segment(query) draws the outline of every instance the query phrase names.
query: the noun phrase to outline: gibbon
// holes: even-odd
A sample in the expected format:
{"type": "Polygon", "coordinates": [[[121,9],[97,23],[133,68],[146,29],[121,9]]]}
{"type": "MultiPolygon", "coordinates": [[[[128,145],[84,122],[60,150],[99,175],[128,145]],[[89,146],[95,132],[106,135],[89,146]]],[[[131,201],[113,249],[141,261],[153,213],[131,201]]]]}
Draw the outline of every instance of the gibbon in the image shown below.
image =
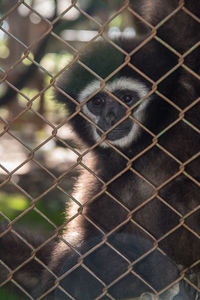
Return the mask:
{"type": "MultiPolygon", "coordinates": [[[[143,44],[144,37],[131,39],[122,38],[112,43],[102,41],[94,43],[88,49],[63,75],[56,85],[56,99],[66,105],[69,116],[69,122],[80,140],[85,144],[89,157],[85,157],[85,165],[74,188],[73,198],[67,212],[66,226],[58,241],[52,242],[49,247],[48,255],[44,255],[47,249],[41,249],[41,259],[49,268],[40,271],[41,274],[32,294],[36,299],[45,294],[42,299],[64,300],[73,299],[83,300],[102,299],[155,299],[157,292],[162,300],[198,299],[200,293],[186,283],[191,277],[198,281],[199,271],[198,263],[200,242],[199,237],[198,207],[200,202],[199,183],[200,160],[198,155],[200,146],[199,98],[199,80],[183,66],[180,56],[199,39],[200,30],[198,24],[193,25],[180,9],[181,16],[177,17],[177,26],[169,22],[160,27],[161,33],[160,38],[166,41],[175,51],[154,38],[143,44]],[[186,281],[182,280],[181,271],[190,269],[190,275],[185,273],[186,281]],[[184,31],[180,25],[184,23],[184,31]],[[189,213],[196,208],[195,213],[189,213]]],[[[147,1],[138,11],[154,26],[174,9],[176,1],[147,1]]],[[[198,54],[195,50],[194,57],[190,53],[185,61],[194,72],[198,72],[199,65],[198,54]]],[[[186,8],[193,10],[194,1],[186,1],[186,8]]],[[[6,245],[6,236],[0,243],[0,248],[6,245]]],[[[5,261],[4,253],[0,249],[0,257],[5,261]]]]}

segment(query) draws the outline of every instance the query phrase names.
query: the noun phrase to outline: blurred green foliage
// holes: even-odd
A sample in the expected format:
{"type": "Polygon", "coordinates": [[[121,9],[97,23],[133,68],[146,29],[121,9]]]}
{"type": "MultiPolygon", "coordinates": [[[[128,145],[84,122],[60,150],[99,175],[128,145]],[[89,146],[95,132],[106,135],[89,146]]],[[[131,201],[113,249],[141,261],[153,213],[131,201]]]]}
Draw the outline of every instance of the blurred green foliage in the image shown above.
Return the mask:
{"type": "Polygon", "coordinates": [[[11,292],[7,292],[9,291],[3,288],[0,288],[0,300],[20,300],[20,298],[15,295],[14,296],[11,292]]]}
{"type": "Polygon", "coordinates": [[[35,229],[39,228],[43,228],[43,230],[48,232],[54,229],[39,213],[38,215],[37,209],[51,220],[55,225],[59,226],[63,223],[64,219],[64,213],[63,215],[64,206],[64,202],[63,205],[59,203],[55,203],[54,208],[52,209],[46,205],[44,201],[40,200],[35,204],[36,210],[33,208],[29,211],[30,204],[31,206],[31,201],[20,193],[10,193],[0,192],[0,211],[4,214],[11,220],[13,220],[26,210],[26,214],[18,221],[18,224],[28,224],[31,229],[31,227],[35,229]]]}

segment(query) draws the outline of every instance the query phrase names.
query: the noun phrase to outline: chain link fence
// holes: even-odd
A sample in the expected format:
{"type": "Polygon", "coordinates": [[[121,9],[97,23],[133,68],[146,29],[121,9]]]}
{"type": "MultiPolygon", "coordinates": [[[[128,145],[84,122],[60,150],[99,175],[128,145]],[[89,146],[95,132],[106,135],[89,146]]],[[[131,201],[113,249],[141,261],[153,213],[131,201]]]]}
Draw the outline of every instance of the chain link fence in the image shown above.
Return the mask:
{"type": "MultiPolygon", "coordinates": [[[[199,195],[199,177],[193,176],[192,163],[199,160],[199,151],[183,161],[163,146],[159,139],[182,120],[196,135],[200,134],[200,124],[193,124],[192,112],[199,109],[200,99],[193,99],[184,109],[160,92],[156,87],[180,67],[197,80],[200,75],[185,63],[185,59],[198,49],[199,41],[182,54],[157,35],[157,31],[181,11],[199,24],[200,19],[186,7],[184,1],[179,1],[179,5],[159,23],[155,27],[142,17],[135,8],[132,1],[119,1],[107,3],[100,1],[86,5],[89,1],[43,1],[12,1],[8,4],[3,3],[0,30],[7,44],[2,44],[2,56],[0,101],[0,151],[2,159],[0,159],[0,191],[1,221],[3,225],[0,236],[2,240],[9,236],[10,259],[1,261],[2,274],[6,273],[5,277],[0,275],[0,299],[18,299],[17,293],[26,299],[42,299],[48,296],[49,292],[57,287],[66,295],[66,299],[76,299],[76,296],[67,291],[60,285],[60,281],[74,271],[74,266],[66,274],[59,276],[53,273],[54,281],[53,286],[38,297],[34,297],[29,290],[16,275],[33,260],[51,273],[50,266],[39,258],[40,250],[45,247],[51,249],[50,244],[59,234],[65,226],[63,212],[68,201],[75,202],[80,210],[65,222],[69,223],[80,215],[87,204],[81,205],[72,192],[73,186],[81,169],[87,170],[88,177],[96,178],[101,184],[101,190],[91,201],[106,193],[121,208],[127,212],[127,219],[120,223],[107,234],[91,219],[84,217],[104,236],[98,243],[80,257],[78,264],[102,285],[101,292],[93,299],[120,299],[112,295],[112,287],[120,283],[127,274],[131,274],[149,288],[155,296],[140,292],[137,299],[157,299],[167,290],[172,291],[181,280],[188,287],[193,289],[194,299],[199,299],[199,288],[198,279],[188,275],[193,269],[198,268],[199,258],[186,268],[182,268],[176,280],[158,291],[137,272],[136,264],[142,262],[156,250],[164,256],[164,251],[160,248],[160,244],[182,227],[199,241],[199,227],[194,227],[191,220],[198,221],[199,205],[188,205],[188,213],[183,213],[169,200],[162,197],[161,189],[169,184],[179,184],[175,181],[182,173],[189,181],[199,195]],[[77,62],[95,78],[101,81],[102,86],[125,65],[129,66],[152,85],[152,89],[145,98],[155,93],[159,96],[177,111],[178,117],[158,134],[154,133],[131,115],[132,108],[127,110],[126,116],[108,130],[102,133],[101,139],[90,147],[83,150],[74,140],[74,134],[67,125],[76,115],[80,115],[94,126],[94,122],[81,111],[84,102],[79,104],[76,99],[71,99],[77,106],[74,113],[66,117],[66,112],[52,101],[54,92],[65,93],[57,84],[57,79],[77,62]],[[178,63],[160,78],[156,82],[129,62],[130,56],[125,53],[127,59],[104,80],[80,60],[80,55],[102,37],[109,44],[123,54],[122,49],[112,40],[112,34],[119,36],[146,34],[146,27],[150,32],[136,48],[132,51],[131,55],[138,52],[153,39],[177,56],[178,63]],[[106,139],[109,132],[128,117],[151,136],[152,142],[131,159],[106,139]],[[179,170],[156,186],[147,178],[133,167],[134,162],[150,151],[155,146],[179,166],[179,170]],[[136,207],[130,209],[109,191],[109,186],[128,171],[131,172],[153,189],[153,194],[136,207]],[[133,261],[129,260],[120,249],[109,242],[109,238],[130,220],[135,227],[153,241],[153,246],[133,261]],[[116,174],[106,183],[87,164],[88,155],[104,141],[126,162],[126,167],[116,174]],[[179,221],[175,222],[163,236],[156,237],[134,217],[134,213],[146,208],[148,213],[148,206],[155,198],[172,212],[179,221]],[[126,261],[127,269],[122,271],[109,283],[105,282],[83,262],[102,245],[109,247],[118,258],[126,261]],[[13,248],[12,242],[18,239],[29,249],[29,255],[22,260],[18,260],[14,266],[8,263],[13,260],[16,251],[21,252],[20,248],[13,248]],[[39,246],[32,243],[25,235],[19,233],[25,229],[43,237],[39,246]],[[12,27],[12,18],[21,19],[20,32],[15,31],[17,23],[12,27]],[[6,50],[12,54],[11,61],[7,60],[6,50]],[[14,293],[6,290],[10,283],[14,293]],[[50,7],[49,15],[45,15],[50,7]],[[58,4],[62,2],[60,9],[58,4]]],[[[106,91],[119,102],[119,98],[106,91]]],[[[174,299],[168,293],[166,299],[174,299]]],[[[9,251],[6,247],[4,251],[9,251]]]]}

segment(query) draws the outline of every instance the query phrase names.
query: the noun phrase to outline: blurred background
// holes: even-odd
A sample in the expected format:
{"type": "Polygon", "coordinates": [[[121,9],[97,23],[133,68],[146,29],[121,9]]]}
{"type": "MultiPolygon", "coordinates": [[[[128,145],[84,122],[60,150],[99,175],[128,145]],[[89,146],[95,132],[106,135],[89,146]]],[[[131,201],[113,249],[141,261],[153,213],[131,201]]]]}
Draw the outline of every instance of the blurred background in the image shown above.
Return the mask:
{"type": "MultiPolygon", "coordinates": [[[[135,17],[125,5],[128,1],[116,0],[105,1],[101,0],[82,0],[78,1],[62,0],[25,0],[23,3],[15,0],[0,0],[0,9],[1,24],[0,31],[0,219],[7,223],[11,221],[18,226],[40,232],[46,237],[51,236],[64,221],[64,209],[71,195],[74,183],[79,172],[77,164],[77,159],[81,150],[73,142],[74,136],[66,122],[67,111],[55,102],[53,83],[63,69],[69,64],[73,57],[85,44],[94,39],[94,40],[103,24],[106,36],[113,38],[123,35],[133,36],[144,31],[142,22],[135,17]]],[[[10,295],[5,294],[4,290],[0,288],[0,299],[15,299],[10,295]]]]}

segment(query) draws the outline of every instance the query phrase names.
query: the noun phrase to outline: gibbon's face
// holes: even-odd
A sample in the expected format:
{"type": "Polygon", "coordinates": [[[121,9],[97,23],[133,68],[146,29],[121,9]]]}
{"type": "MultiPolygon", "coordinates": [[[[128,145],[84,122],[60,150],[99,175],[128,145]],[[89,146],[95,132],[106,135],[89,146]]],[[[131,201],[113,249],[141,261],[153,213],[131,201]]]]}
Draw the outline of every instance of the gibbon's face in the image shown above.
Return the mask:
{"type": "MultiPolygon", "coordinates": [[[[124,118],[127,113],[127,109],[132,106],[149,93],[149,90],[145,84],[135,79],[123,77],[114,80],[106,84],[105,91],[102,90],[92,97],[82,108],[83,113],[94,122],[105,132],[112,127],[122,119],[124,120],[107,133],[107,140],[112,144],[123,148],[130,145],[137,136],[139,127],[130,117],[124,118]],[[117,101],[115,97],[120,100],[123,104],[117,101]],[[106,90],[113,94],[109,95],[106,90]]],[[[92,95],[96,90],[100,88],[100,82],[96,80],[86,86],[79,95],[78,99],[80,103],[82,102],[92,95]]],[[[131,115],[141,122],[144,114],[143,111],[149,101],[146,99],[135,108],[133,110],[131,115]]],[[[91,125],[93,137],[96,143],[101,138],[102,132],[95,125],[91,125]]],[[[105,147],[109,146],[104,141],[100,146],[105,147]]]]}

